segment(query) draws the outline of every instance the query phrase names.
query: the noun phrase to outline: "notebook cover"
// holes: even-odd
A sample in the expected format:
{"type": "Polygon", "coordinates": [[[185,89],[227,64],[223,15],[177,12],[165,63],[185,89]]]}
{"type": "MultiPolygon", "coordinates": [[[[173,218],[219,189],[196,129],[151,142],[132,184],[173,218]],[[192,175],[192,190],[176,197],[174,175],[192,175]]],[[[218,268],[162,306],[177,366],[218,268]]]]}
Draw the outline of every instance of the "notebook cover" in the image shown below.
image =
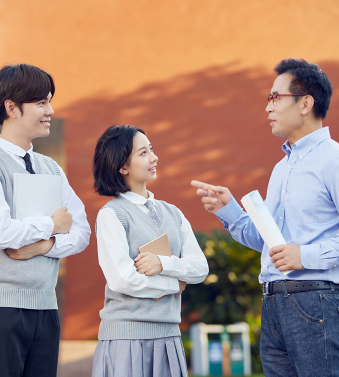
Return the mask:
{"type": "Polygon", "coordinates": [[[16,219],[21,220],[27,217],[47,216],[51,217],[55,211],[61,207],[62,199],[62,189],[63,181],[62,176],[56,175],[28,174],[14,173],[13,176],[14,183],[13,198],[13,217],[16,219]]]}
{"type": "Polygon", "coordinates": [[[166,256],[170,256],[172,255],[168,238],[167,234],[165,232],[165,234],[159,237],[144,245],[139,248],[140,252],[149,252],[155,255],[166,256]]]}

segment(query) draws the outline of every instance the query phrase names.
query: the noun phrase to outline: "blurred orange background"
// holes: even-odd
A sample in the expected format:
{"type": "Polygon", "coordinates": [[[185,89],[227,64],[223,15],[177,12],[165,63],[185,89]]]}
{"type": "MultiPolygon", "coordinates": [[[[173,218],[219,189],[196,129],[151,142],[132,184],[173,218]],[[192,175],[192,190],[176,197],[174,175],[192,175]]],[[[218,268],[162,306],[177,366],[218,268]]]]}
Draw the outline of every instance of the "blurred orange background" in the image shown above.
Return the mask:
{"type": "MultiPolygon", "coordinates": [[[[52,103],[55,110],[55,118],[64,120],[67,173],[71,185],[85,204],[92,231],[98,210],[108,199],[93,193],[92,159],[96,141],[106,128],[113,124],[131,124],[144,129],[152,143],[159,158],[158,179],[148,187],[158,198],[177,205],[190,221],[194,230],[210,231],[222,227],[216,217],[205,212],[189,181],[195,179],[228,186],[237,199],[257,188],[264,197],[272,167],[284,156],[280,146],[285,140],[272,136],[265,111],[266,99],[275,77],[273,68],[281,59],[289,57],[302,58],[317,63],[329,77],[334,87],[332,104],[324,125],[329,126],[333,139],[339,140],[337,123],[339,94],[339,3],[335,0],[322,1],[314,0],[285,1],[253,0],[235,2],[228,0],[182,0],[178,1],[130,0],[36,1],[0,1],[0,65],[23,63],[36,65],[52,74],[56,83],[56,93],[52,103]]],[[[99,321],[98,313],[103,304],[105,282],[97,261],[96,240],[93,233],[90,245],[82,254],[67,258],[64,286],[63,339],[96,339],[99,321]]]]}

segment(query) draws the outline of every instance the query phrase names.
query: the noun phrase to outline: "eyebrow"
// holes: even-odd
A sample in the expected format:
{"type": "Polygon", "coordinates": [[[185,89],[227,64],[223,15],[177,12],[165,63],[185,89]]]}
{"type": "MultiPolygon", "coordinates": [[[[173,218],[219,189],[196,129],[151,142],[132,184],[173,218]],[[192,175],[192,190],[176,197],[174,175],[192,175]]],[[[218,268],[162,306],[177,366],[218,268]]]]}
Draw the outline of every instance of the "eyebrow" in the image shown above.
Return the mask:
{"type": "Polygon", "coordinates": [[[46,100],[52,100],[53,96],[49,99],[48,99],[48,95],[47,97],[41,99],[35,102],[47,101],[46,100]]]}
{"type": "MultiPolygon", "coordinates": [[[[145,145],[144,147],[139,148],[138,151],[143,150],[141,149],[146,149],[145,145]]],[[[151,142],[149,145],[150,146],[152,146],[151,142]]]]}

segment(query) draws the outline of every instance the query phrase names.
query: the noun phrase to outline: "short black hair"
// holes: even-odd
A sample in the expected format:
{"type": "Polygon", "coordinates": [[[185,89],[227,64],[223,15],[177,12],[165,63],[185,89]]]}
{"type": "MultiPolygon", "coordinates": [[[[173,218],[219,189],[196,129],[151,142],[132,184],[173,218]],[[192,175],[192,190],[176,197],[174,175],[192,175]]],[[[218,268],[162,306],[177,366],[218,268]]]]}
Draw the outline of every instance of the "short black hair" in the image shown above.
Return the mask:
{"type": "MultiPolygon", "coordinates": [[[[293,94],[307,94],[312,96],[315,100],[313,108],[314,110],[314,115],[316,119],[324,119],[325,118],[330,105],[331,98],[333,90],[330,81],[323,71],[319,67],[319,66],[313,63],[309,63],[303,59],[299,60],[292,58],[285,59],[278,63],[274,70],[279,75],[286,73],[290,73],[293,77],[289,90],[293,94]]],[[[295,97],[296,103],[301,97],[295,97]]]]}
{"type": "Polygon", "coordinates": [[[22,113],[22,107],[23,103],[30,103],[39,101],[46,98],[50,92],[53,96],[55,92],[55,87],[54,82],[51,76],[40,68],[31,65],[23,64],[17,65],[8,65],[3,67],[0,71],[0,126],[8,117],[4,104],[5,100],[12,100],[20,110],[22,113]]]}
{"type": "Polygon", "coordinates": [[[119,171],[128,161],[128,160],[133,148],[133,138],[137,132],[145,133],[142,129],[127,125],[113,125],[107,129],[99,139],[95,148],[93,168],[94,184],[95,192],[103,196],[116,196],[120,193],[125,193],[130,190],[130,187],[125,183],[122,175],[119,171]]]}

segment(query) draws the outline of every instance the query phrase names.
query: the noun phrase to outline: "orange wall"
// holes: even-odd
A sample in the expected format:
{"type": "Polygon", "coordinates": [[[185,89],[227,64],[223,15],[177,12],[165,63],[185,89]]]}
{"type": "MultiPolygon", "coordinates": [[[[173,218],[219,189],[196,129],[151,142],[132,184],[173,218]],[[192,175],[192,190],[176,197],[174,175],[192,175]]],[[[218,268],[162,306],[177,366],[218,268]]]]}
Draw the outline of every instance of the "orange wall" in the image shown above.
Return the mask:
{"type": "MultiPolygon", "coordinates": [[[[26,1],[13,0],[9,2],[0,1],[1,20],[0,27],[0,64],[25,62],[43,68],[54,76],[57,89],[53,104],[58,118],[64,118],[66,130],[67,170],[70,183],[85,204],[92,230],[98,210],[107,200],[94,194],[92,188],[91,163],[96,140],[108,126],[115,123],[132,124],[145,129],[159,157],[159,177],[150,187],[157,197],[175,204],[182,210],[196,230],[208,230],[222,226],[213,215],[206,214],[189,183],[192,178],[228,186],[237,198],[257,188],[264,195],[272,167],[284,155],[280,147],[284,140],[272,136],[265,112],[266,98],[274,79],[273,67],[282,58],[294,56],[318,63],[329,76],[334,86],[334,97],[328,117],[323,124],[330,126],[333,137],[339,141],[339,132],[336,126],[338,108],[339,62],[338,18],[339,4],[336,0],[323,2],[306,0],[277,2],[262,0],[236,2],[228,0],[192,0],[170,1],[140,0],[26,1]]],[[[98,313],[103,303],[104,279],[98,266],[94,234],[90,246],[82,254],[68,258],[65,288],[65,311],[63,334],[64,339],[96,338],[99,320],[98,313]]]]}

